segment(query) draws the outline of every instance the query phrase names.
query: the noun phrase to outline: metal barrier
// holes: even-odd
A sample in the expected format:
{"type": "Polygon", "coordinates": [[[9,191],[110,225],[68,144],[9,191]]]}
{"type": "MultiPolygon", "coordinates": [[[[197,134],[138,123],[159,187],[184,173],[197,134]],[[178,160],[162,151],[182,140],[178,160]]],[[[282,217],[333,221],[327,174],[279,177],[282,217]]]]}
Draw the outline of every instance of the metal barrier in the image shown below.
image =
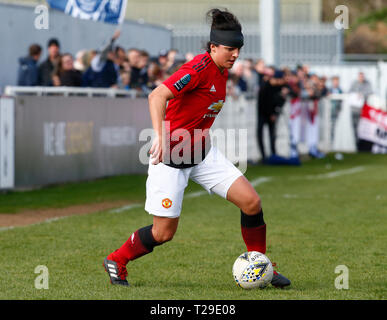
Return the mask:
{"type": "Polygon", "coordinates": [[[140,150],[144,143],[138,139],[142,129],[152,127],[149,115],[148,102],[146,98],[129,98],[132,93],[115,90],[74,90],[70,88],[62,89],[38,89],[15,88],[7,90],[14,96],[3,96],[0,101],[0,189],[27,188],[66,182],[88,180],[111,175],[145,173],[148,167],[139,160],[140,150]]]}
{"type": "MultiPolygon", "coordinates": [[[[72,181],[78,181],[120,174],[146,173],[147,163],[139,156],[150,146],[149,135],[144,139],[144,131],[152,131],[147,99],[138,97],[134,98],[135,92],[110,89],[48,88],[20,88],[10,87],[6,90],[9,96],[3,96],[0,100],[0,189],[6,189],[32,187],[72,181]]],[[[260,157],[256,140],[257,107],[255,99],[247,100],[243,95],[236,98],[228,96],[225,104],[215,121],[211,131],[215,132],[218,128],[224,134],[229,129],[234,129],[231,144],[234,149],[229,159],[234,162],[238,162],[238,154],[245,154],[248,160],[257,161],[260,157]]],[[[354,125],[352,121],[352,107],[349,95],[332,95],[320,101],[319,112],[320,121],[318,146],[323,152],[335,151],[356,152],[354,125]],[[332,114],[332,101],[341,101],[341,107],[339,112],[332,114]]],[[[290,106],[287,101],[277,122],[277,139],[276,144],[278,155],[288,157],[290,150],[290,132],[289,128],[290,106]]],[[[308,146],[301,140],[299,146],[300,153],[308,153],[308,146]]],[[[264,143],[268,148],[268,132],[264,131],[264,143]]],[[[228,157],[229,152],[218,145],[219,149],[228,157]]]]}
{"type": "MultiPolygon", "coordinates": [[[[332,63],[341,61],[343,52],[342,35],[341,31],[334,28],[333,24],[326,24],[290,25],[285,24],[281,26],[280,37],[280,54],[281,64],[294,65],[301,62],[310,64],[315,63],[319,64],[324,63],[332,63]]],[[[172,39],[172,47],[178,49],[180,53],[184,54],[190,52],[197,54],[201,52],[206,42],[209,41],[209,27],[195,26],[189,26],[191,27],[174,29],[172,39]]],[[[241,58],[250,58],[257,59],[260,55],[261,49],[259,25],[251,25],[244,28],[245,44],[241,52],[241,58]]]]}

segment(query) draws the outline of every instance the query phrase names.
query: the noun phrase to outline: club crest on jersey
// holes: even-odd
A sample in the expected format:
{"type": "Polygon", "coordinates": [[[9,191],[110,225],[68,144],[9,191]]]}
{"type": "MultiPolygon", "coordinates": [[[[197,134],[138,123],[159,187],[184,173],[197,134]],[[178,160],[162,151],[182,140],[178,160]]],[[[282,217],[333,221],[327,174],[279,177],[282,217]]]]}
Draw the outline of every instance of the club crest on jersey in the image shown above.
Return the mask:
{"type": "Polygon", "coordinates": [[[218,113],[222,108],[224,103],[224,101],[223,100],[218,100],[220,101],[211,104],[208,108],[209,109],[213,111],[218,113]]]}
{"type": "Polygon", "coordinates": [[[167,209],[171,207],[172,205],[172,201],[170,199],[166,198],[162,200],[162,206],[167,209]]]}
{"type": "Polygon", "coordinates": [[[173,86],[175,87],[177,91],[181,91],[190,81],[191,80],[191,76],[190,74],[186,74],[180,79],[176,82],[175,82],[173,86]]]}

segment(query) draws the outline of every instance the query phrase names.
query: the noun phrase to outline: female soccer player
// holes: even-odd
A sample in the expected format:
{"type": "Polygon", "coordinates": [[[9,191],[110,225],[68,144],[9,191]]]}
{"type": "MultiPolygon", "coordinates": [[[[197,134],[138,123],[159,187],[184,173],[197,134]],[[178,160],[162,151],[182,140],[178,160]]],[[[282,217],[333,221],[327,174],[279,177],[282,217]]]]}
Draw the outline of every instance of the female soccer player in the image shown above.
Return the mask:
{"type": "MultiPolygon", "coordinates": [[[[231,69],[239,55],[244,40],[240,24],[234,15],[227,11],[213,9],[208,12],[208,17],[212,19],[210,41],[207,45],[207,52],[199,55],[183,66],[149,95],[149,106],[155,137],[149,154],[151,154],[146,185],[146,197],[145,210],[153,215],[153,224],[139,229],[118,249],[107,256],[104,261],[104,266],[109,275],[111,284],[128,285],[126,267],[127,263],[153,251],[154,247],[171,240],[177,230],[184,191],[190,178],[211,193],[215,193],[235,204],[241,210],[241,226],[242,236],[248,251],[266,252],[266,225],[264,221],[260,198],[254,188],[236,167],[211,145],[208,132],[223,104],[226,96],[226,82],[228,78],[228,69],[231,69]]],[[[271,284],[277,287],[284,287],[290,285],[290,281],[276,271],[271,284]]]]}

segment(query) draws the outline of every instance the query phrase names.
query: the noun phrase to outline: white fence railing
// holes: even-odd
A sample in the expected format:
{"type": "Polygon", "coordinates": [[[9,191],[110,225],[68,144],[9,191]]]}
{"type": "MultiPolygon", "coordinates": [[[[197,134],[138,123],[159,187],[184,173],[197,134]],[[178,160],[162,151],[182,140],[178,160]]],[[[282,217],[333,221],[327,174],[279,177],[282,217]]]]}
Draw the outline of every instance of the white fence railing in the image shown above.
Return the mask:
{"type": "MultiPolygon", "coordinates": [[[[319,76],[325,76],[328,80],[335,76],[339,76],[340,80],[340,86],[344,93],[349,92],[352,84],[358,77],[359,72],[363,72],[366,79],[370,82],[373,93],[377,95],[382,99],[387,100],[387,62],[379,61],[378,63],[366,64],[362,63],[362,64],[351,63],[345,64],[317,65],[310,65],[310,72],[317,74],[319,76]]],[[[328,81],[328,85],[330,85],[330,81],[328,81]]]]}
{"type": "MultiPolygon", "coordinates": [[[[356,152],[356,121],[362,102],[354,103],[353,94],[341,94],[339,95],[331,95],[323,99],[319,103],[319,142],[318,146],[322,152],[327,152],[337,151],[344,152],[356,152]],[[332,114],[332,100],[340,101],[340,111],[336,114],[332,114]]],[[[256,99],[246,99],[243,95],[236,98],[228,96],[225,105],[215,121],[212,130],[219,128],[226,129],[243,129],[247,130],[247,139],[246,144],[248,160],[255,161],[261,158],[257,142],[257,104],[256,99]]],[[[65,96],[108,97],[115,98],[122,97],[133,98],[144,97],[144,95],[134,90],[60,87],[16,87],[8,86],[5,91],[5,96],[31,95],[42,96],[46,95],[55,96],[65,96]]],[[[290,136],[289,129],[290,107],[289,103],[285,103],[277,122],[276,134],[277,133],[276,147],[278,154],[285,157],[289,156],[290,150],[290,136]]],[[[298,148],[301,153],[308,153],[308,149],[306,141],[301,140],[298,148]]],[[[267,154],[271,154],[268,149],[269,144],[269,140],[267,128],[264,128],[264,141],[267,148],[267,154]]],[[[385,108],[385,101],[380,104],[385,108]]],[[[239,137],[235,137],[237,145],[239,137]]]]}
{"type": "Polygon", "coordinates": [[[96,88],[62,87],[42,87],[36,86],[30,87],[24,86],[7,86],[4,91],[4,95],[9,96],[25,95],[44,96],[75,96],[98,97],[110,97],[114,98],[123,97],[135,98],[144,96],[144,94],[138,91],[134,90],[127,90],[111,88],[96,88]]]}
{"type": "MultiPolygon", "coordinates": [[[[362,101],[354,103],[353,95],[349,94],[342,94],[338,95],[331,95],[319,101],[319,141],[318,146],[321,151],[326,152],[346,152],[351,153],[357,151],[356,140],[356,117],[359,117],[362,101]],[[332,113],[332,101],[340,101],[340,106],[338,114],[332,113]]],[[[217,118],[213,126],[213,131],[218,128],[229,129],[247,129],[247,136],[248,138],[246,143],[248,160],[255,162],[261,158],[258,147],[256,129],[257,131],[257,103],[255,99],[248,100],[241,96],[237,98],[228,97],[225,104],[217,118]]],[[[280,115],[277,121],[276,130],[276,148],[278,155],[285,157],[290,157],[290,131],[289,127],[290,111],[290,105],[288,101],[284,106],[280,115]]],[[[301,154],[308,154],[308,149],[305,134],[299,143],[298,149],[301,154]]],[[[263,134],[266,154],[270,155],[269,146],[269,135],[268,130],[265,126],[263,134]]],[[[241,146],[237,146],[238,151],[241,146]]],[[[222,150],[226,155],[226,150],[222,150]]]]}

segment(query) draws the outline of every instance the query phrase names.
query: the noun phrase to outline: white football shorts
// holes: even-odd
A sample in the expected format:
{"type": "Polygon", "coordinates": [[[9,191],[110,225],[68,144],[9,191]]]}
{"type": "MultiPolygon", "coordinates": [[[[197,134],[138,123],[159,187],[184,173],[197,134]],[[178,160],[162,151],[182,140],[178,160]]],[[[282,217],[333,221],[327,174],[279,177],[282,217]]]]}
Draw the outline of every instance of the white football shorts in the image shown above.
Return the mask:
{"type": "Polygon", "coordinates": [[[189,178],[199,184],[210,194],[214,193],[226,199],[228,190],[235,180],[239,177],[243,175],[216,147],[212,146],[209,152],[203,161],[194,167],[182,169],[174,168],[161,163],[154,165],[149,162],[148,175],[146,183],[146,195],[145,210],[150,214],[163,217],[176,218],[180,216],[185,188],[187,187],[189,178]]]}

